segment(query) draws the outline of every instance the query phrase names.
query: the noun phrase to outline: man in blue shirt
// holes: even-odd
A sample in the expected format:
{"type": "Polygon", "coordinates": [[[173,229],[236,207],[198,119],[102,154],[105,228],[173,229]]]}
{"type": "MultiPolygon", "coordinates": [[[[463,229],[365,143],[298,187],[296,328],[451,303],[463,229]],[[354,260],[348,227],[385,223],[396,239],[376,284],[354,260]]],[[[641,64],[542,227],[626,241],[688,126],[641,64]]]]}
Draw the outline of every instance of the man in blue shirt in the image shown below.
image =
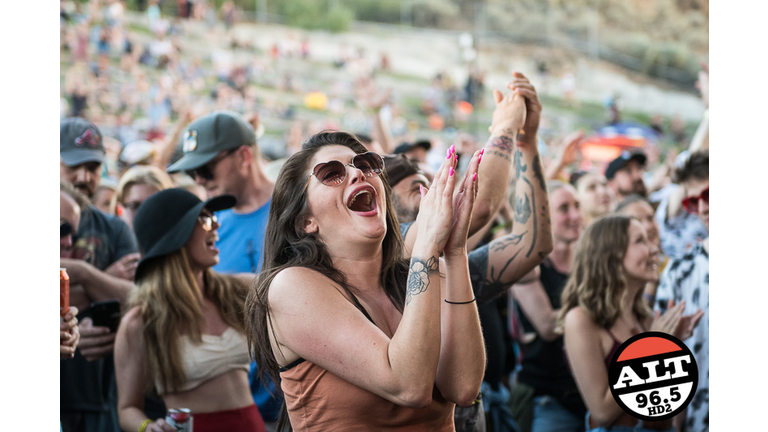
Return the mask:
{"type": "MultiPolygon", "coordinates": [[[[209,198],[226,194],[235,195],[237,202],[234,208],[217,213],[220,227],[218,231],[219,239],[215,246],[220,250],[220,262],[213,270],[223,273],[259,273],[261,266],[264,237],[274,183],[265,175],[253,127],[239,114],[229,111],[216,111],[195,120],[185,130],[182,143],[183,157],[167,169],[170,173],[184,171],[206,190],[209,198]]],[[[249,375],[252,395],[269,430],[277,419],[282,401],[271,397],[258,378],[256,372],[257,365],[253,362],[249,375]]]]}

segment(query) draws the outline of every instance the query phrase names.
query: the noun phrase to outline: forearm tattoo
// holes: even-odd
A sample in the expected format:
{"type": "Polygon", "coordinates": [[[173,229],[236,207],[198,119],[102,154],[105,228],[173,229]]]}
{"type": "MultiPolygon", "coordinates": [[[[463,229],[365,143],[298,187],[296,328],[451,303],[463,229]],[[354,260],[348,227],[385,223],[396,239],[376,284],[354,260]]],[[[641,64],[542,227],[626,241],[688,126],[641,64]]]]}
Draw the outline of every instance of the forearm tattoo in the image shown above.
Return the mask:
{"type": "MultiPolygon", "coordinates": [[[[536,211],[532,211],[533,220],[532,237],[531,246],[529,250],[526,254],[526,257],[529,257],[536,245],[538,229],[539,227],[538,225],[536,211]]],[[[531,205],[532,209],[536,210],[536,205],[534,188],[530,181],[525,177],[522,178],[529,187],[531,191],[531,205]]]]}
{"type": "Polygon", "coordinates": [[[542,165],[539,158],[539,155],[537,154],[532,161],[534,177],[538,180],[541,189],[546,191],[547,188],[544,176],[542,172],[542,165]]]}
{"type": "Polygon", "coordinates": [[[531,207],[530,201],[527,194],[526,194],[521,197],[515,197],[515,206],[514,221],[523,224],[527,222],[530,217],[532,212],[531,207]]]}
{"type": "Polygon", "coordinates": [[[514,140],[506,136],[501,136],[493,137],[488,141],[488,147],[497,149],[503,153],[510,156],[514,148],[514,140]]]}
{"type": "Polygon", "coordinates": [[[527,172],[527,165],[524,165],[522,161],[522,154],[519,150],[515,150],[515,157],[516,179],[519,179],[523,173],[527,172]]]}
{"type": "Polygon", "coordinates": [[[439,267],[439,262],[437,258],[433,256],[426,261],[420,259],[412,256],[407,283],[406,298],[406,305],[408,305],[414,296],[418,295],[424,292],[428,289],[430,282],[428,273],[438,271],[439,267]]]}
{"type": "Polygon", "coordinates": [[[486,279],[483,285],[483,293],[486,298],[494,298],[505,291],[509,282],[505,282],[504,274],[507,270],[512,262],[515,260],[522,250],[517,250],[498,271],[495,266],[491,265],[490,274],[486,279]]]}
{"type": "Polygon", "coordinates": [[[495,252],[499,252],[505,250],[508,246],[512,245],[516,246],[520,244],[524,236],[529,232],[526,231],[518,235],[510,234],[506,236],[499,239],[495,240],[490,244],[491,250],[495,252]]]}

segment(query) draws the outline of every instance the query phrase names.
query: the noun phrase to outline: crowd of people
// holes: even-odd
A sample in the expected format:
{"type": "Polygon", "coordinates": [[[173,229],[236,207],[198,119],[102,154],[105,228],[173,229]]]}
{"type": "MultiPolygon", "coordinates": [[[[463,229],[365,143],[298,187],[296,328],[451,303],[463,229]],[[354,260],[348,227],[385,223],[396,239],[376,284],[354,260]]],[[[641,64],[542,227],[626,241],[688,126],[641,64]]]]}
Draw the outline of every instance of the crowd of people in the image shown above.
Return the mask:
{"type": "MultiPolygon", "coordinates": [[[[415,137],[392,126],[391,89],[378,89],[370,69],[348,87],[369,115],[357,130],[330,121],[291,128],[279,148],[264,149],[260,142],[271,109],[290,117],[279,105],[265,107],[252,84],[269,76],[269,62],[257,56],[249,66],[227,67],[212,71],[199,60],[180,56],[184,24],[161,19],[157,1],[148,1],[146,12],[155,40],[143,49],[134,42],[124,19],[125,1],[62,2],[62,48],[74,63],[65,71],[60,126],[60,263],[70,277],[70,310],[61,320],[60,422],[62,431],[174,431],[165,418],[169,408],[190,409],[196,431],[356,430],[463,431],[708,431],[709,408],[708,117],[679,156],[660,159],[648,148],[625,149],[604,164],[580,165],[581,130],[548,147],[541,138],[543,107],[535,87],[524,73],[513,72],[505,89],[493,89],[487,141],[482,145],[463,132],[453,145],[415,137]],[[662,331],[683,340],[695,355],[699,373],[697,391],[685,413],[663,422],[640,421],[621,410],[609,391],[608,366],[622,342],[645,331],[662,331]],[[105,323],[95,309],[111,302],[120,315],[105,323]]],[[[438,74],[423,95],[423,114],[450,120],[459,97],[444,93],[447,78],[438,74]]],[[[483,103],[483,73],[473,70],[465,90],[473,104],[483,103]]],[[[204,1],[183,2],[188,19],[207,19],[215,11],[204,1]]],[[[701,73],[702,100],[708,109],[708,74],[701,73]]],[[[232,2],[226,2],[225,23],[233,19],[232,2]]],[[[356,62],[347,56],[338,68],[356,62]]],[[[304,41],[300,56],[310,55],[304,41]]]]}

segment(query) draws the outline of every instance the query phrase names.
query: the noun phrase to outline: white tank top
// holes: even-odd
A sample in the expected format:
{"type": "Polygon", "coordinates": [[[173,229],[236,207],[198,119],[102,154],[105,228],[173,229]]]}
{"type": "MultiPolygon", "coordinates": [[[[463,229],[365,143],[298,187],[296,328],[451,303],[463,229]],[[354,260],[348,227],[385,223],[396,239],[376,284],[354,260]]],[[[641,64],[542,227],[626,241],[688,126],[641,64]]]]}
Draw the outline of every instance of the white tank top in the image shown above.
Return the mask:
{"type": "MultiPolygon", "coordinates": [[[[206,381],[233,370],[240,369],[248,371],[250,363],[250,358],[247,347],[246,337],[233,328],[229,326],[221,336],[202,334],[202,342],[198,345],[194,344],[190,337],[185,335],[179,338],[179,347],[183,369],[187,380],[177,391],[184,391],[194,389],[206,381]]],[[[160,382],[156,380],[155,384],[159,394],[166,394],[160,382]]]]}

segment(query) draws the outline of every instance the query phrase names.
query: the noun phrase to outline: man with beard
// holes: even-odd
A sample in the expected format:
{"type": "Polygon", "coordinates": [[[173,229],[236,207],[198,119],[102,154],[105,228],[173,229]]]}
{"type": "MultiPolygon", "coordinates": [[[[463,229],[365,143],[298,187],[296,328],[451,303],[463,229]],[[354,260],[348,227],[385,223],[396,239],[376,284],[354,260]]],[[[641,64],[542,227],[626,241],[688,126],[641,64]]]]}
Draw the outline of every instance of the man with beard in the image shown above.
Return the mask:
{"type": "Polygon", "coordinates": [[[92,197],[99,183],[101,168],[105,155],[101,133],[95,125],[81,118],[67,118],[60,122],[60,175],[62,182],[62,205],[72,204],[65,196],[80,202],[80,219],[75,231],[77,238],[72,245],[62,248],[60,266],[67,269],[70,279],[70,303],[81,311],[80,328],[81,340],[74,359],[60,363],[60,415],[63,431],[81,430],[90,431],[119,431],[116,409],[116,392],[112,354],[115,334],[107,327],[94,326],[88,316],[91,303],[116,299],[124,304],[132,285],[133,273],[139,256],[135,239],[126,224],[117,217],[101,213],[78,194],[92,197]],[[73,188],[66,183],[73,183],[73,188]]]}
{"type": "Polygon", "coordinates": [[[631,153],[625,150],[621,155],[609,163],[605,171],[605,176],[608,181],[608,185],[613,189],[617,202],[621,201],[629,195],[636,194],[647,198],[647,189],[644,183],[643,178],[647,156],[641,151],[631,153]]]}

